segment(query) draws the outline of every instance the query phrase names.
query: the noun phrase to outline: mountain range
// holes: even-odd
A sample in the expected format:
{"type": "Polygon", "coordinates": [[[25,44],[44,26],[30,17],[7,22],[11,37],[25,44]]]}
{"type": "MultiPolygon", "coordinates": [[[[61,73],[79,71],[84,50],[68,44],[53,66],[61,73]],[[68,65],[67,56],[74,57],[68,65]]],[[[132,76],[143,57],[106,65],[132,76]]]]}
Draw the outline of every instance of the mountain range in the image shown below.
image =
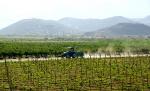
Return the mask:
{"type": "Polygon", "coordinates": [[[100,37],[104,36],[115,37],[120,36],[118,37],[129,36],[149,36],[150,34],[150,26],[144,25],[145,24],[135,23],[120,23],[115,25],[114,25],[110,27],[102,29],[96,31],[90,32],[85,33],[86,36],[91,36],[100,37]]]}
{"type": "Polygon", "coordinates": [[[150,35],[150,16],[144,17],[146,18],[141,18],[131,19],[120,16],[116,16],[108,18],[104,19],[80,19],[68,17],[64,18],[61,19],[56,21],[52,20],[33,19],[26,19],[19,21],[4,28],[0,30],[0,35],[24,36],[28,35],[43,36],[51,36],[74,35],[79,35],[90,36],[94,36],[94,37],[103,35],[106,36],[114,36],[131,35],[135,35],[139,36],[142,35],[142,36],[146,35],[150,35]]]}
{"type": "Polygon", "coordinates": [[[76,33],[77,33],[77,30],[67,27],[62,24],[59,23],[59,22],[51,20],[34,19],[25,19],[20,21],[19,21],[1,30],[0,29],[0,34],[5,35],[20,35],[18,36],[25,35],[42,35],[40,36],[45,35],[61,35],[66,34],[70,33],[68,34],[72,33],[72,31],[76,33]]]}

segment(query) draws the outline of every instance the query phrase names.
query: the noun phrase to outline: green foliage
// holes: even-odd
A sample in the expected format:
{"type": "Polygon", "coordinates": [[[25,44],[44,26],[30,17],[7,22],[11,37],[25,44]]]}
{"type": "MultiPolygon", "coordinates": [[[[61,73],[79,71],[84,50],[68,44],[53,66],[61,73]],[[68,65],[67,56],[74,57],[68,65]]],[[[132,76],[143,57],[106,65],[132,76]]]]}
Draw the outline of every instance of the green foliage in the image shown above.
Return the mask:
{"type": "MultiPolygon", "coordinates": [[[[150,90],[149,86],[150,84],[149,79],[150,81],[150,67],[149,63],[150,63],[149,57],[128,57],[124,58],[114,58],[92,59],[64,59],[56,60],[36,61],[27,61],[11,62],[7,62],[8,69],[9,73],[9,79],[12,83],[11,86],[14,91],[18,91],[20,90],[27,91],[25,90],[36,91],[51,91],[55,90],[62,91],[74,90],[81,91],[91,91],[95,90],[97,91],[104,90],[108,91],[112,90],[123,91],[121,90],[127,91],[125,90],[131,91],[136,90],[141,91],[141,90],[145,91],[149,91],[150,90]]],[[[6,74],[6,68],[3,62],[1,62],[0,65],[0,90],[4,91],[8,90],[10,85],[8,84],[6,74]]]]}
{"type": "Polygon", "coordinates": [[[31,56],[36,56],[57,55],[63,52],[68,50],[67,47],[75,47],[76,50],[79,51],[95,53],[96,52],[124,52],[128,51],[137,53],[138,52],[145,53],[149,53],[150,47],[150,40],[146,39],[100,39],[102,40],[78,41],[62,41],[64,42],[58,41],[34,41],[0,41],[0,56],[3,57],[7,56],[9,57],[16,56],[20,56],[20,57],[28,55],[31,56]]]}
{"type": "Polygon", "coordinates": [[[114,44],[113,48],[114,50],[115,51],[120,53],[124,51],[125,47],[124,46],[121,42],[117,42],[119,43],[114,44]]]}

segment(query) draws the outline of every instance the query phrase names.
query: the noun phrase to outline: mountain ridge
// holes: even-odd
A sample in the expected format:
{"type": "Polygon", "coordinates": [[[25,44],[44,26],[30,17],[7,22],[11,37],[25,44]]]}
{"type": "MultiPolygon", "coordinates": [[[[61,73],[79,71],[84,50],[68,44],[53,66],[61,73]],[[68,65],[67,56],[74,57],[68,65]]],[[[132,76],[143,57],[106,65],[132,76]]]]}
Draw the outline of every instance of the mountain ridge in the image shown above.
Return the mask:
{"type": "Polygon", "coordinates": [[[53,35],[57,35],[59,33],[72,33],[67,30],[75,30],[73,29],[72,29],[61,24],[56,21],[50,20],[34,19],[25,19],[20,21],[19,21],[7,27],[2,29],[1,31],[0,29],[0,33],[4,35],[50,35],[48,34],[53,35]]]}
{"type": "Polygon", "coordinates": [[[115,25],[114,25],[110,27],[102,29],[92,32],[88,32],[83,35],[88,36],[97,37],[106,36],[110,36],[114,37],[121,36],[149,36],[150,34],[150,26],[144,25],[146,24],[134,23],[120,23],[115,25]]]}
{"type": "Polygon", "coordinates": [[[108,28],[115,25],[123,23],[130,23],[132,24],[139,23],[147,25],[149,25],[150,17],[150,16],[144,17],[146,18],[136,19],[130,19],[125,17],[119,16],[113,16],[115,17],[111,17],[103,19],[96,19],[92,18],[84,19],[77,18],[67,17],[57,20],[46,20],[34,18],[30,19],[24,19],[19,21],[4,28],[0,30],[0,35],[35,35],[41,35],[45,36],[45,35],[50,36],[59,35],[57,36],[68,35],[74,35],[78,34],[81,35],[90,32],[94,32],[94,31],[103,29],[108,28]]]}
{"type": "Polygon", "coordinates": [[[116,17],[112,17],[104,19],[85,19],[71,18],[64,18],[59,20],[59,22],[69,27],[72,27],[79,30],[83,32],[87,32],[95,30],[104,28],[109,27],[116,24],[124,22],[135,22],[133,21],[132,21],[124,17],[118,16],[114,16],[116,17]]]}

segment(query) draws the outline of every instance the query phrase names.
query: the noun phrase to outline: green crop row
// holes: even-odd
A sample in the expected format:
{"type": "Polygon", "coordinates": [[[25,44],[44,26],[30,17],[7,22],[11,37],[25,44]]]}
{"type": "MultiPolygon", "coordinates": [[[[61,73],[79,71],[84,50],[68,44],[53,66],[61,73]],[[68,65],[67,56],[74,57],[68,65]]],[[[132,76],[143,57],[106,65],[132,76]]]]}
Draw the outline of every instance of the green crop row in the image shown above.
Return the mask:
{"type": "Polygon", "coordinates": [[[63,41],[65,42],[49,41],[14,41],[0,41],[0,56],[3,57],[8,56],[8,57],[12,56],[16,56],[31,55],[29,56],[36,55],[57,55],[63,52],[68,50],[67,47],[76,47],[74,48],[78,51],[89,52],[108,52],[106,51],[113,52],[138,52],[149,53],[150,47],[150,40],[142,39],[119,39],[103,39],[99,40],[89,41],[76,42],[78,41],[71,42],[63,41]]]}
{"type": "Polygon", "coordinates": [[[29,61],[9,62],[1,62],[0,65],[0,90],[3,91],[149,91],[150,89],[150,58],[148,57],[128,57],[124,58],[114,58],[92,59],[60,59],[56,60],[34,61],[29,61]]]}

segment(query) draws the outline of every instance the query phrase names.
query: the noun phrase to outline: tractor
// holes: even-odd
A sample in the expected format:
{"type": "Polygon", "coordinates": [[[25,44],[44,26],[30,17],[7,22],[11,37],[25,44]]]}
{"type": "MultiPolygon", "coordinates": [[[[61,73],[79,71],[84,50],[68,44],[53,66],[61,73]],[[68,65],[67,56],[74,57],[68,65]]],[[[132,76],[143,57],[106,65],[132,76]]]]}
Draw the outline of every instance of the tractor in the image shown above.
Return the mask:
{"type": "Polygon", "coordinates": [[[68,46],[69,50],[61,54],[60,57],[67,58],[83,58],[84,54],[85,53],[81,52],[75,51],[73,47],[69,47],[68,46]]]}

